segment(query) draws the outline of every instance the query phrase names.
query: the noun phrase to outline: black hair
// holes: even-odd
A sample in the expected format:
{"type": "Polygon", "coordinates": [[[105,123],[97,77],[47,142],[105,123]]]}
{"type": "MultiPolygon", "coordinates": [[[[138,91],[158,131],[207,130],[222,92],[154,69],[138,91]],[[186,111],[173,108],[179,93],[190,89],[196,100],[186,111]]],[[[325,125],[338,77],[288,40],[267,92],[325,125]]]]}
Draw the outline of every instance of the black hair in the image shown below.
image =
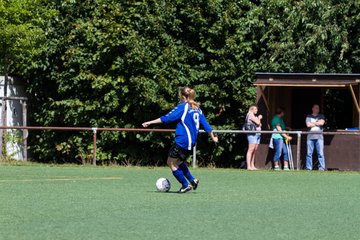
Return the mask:
{"type": "Polygon", "coordinates": [[[284,108],[283,107],[279,107],[276,109],[276,113],[277,115],[285,112],[284,108]]]}

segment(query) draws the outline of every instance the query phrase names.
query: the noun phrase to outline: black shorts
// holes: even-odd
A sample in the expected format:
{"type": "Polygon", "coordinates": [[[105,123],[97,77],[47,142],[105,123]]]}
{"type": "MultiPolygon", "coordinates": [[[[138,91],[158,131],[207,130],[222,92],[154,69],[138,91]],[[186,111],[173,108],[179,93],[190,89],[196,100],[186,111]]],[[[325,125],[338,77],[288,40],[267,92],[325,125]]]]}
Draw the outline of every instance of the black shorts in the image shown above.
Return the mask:
{"type": "Polygon", "coordinates": [[[191,156],[192,151],[190,150],[183,149],[183,148],[175,144],[170,148],[168,155],[169,157],[179,159],[182,161],[186,161],[187,158],[190,154],[191,156]]]}

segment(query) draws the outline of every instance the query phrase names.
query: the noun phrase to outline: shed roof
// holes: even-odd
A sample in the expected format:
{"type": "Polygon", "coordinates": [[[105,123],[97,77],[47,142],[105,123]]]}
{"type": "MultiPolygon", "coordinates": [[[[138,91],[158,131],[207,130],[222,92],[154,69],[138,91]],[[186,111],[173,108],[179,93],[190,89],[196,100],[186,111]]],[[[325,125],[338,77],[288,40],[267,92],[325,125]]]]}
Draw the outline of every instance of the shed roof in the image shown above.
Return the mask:
{"type": "Polygon", "coordinates": [[[267,73],[257,72],[256,75],[257,79],[253,85],[260,86],[280,86],[303,87],[346,87],[352,85],[356,85],[360,84],[360,74],[343,74],[335,73],[337,74],[327,73],[267,73]]]}

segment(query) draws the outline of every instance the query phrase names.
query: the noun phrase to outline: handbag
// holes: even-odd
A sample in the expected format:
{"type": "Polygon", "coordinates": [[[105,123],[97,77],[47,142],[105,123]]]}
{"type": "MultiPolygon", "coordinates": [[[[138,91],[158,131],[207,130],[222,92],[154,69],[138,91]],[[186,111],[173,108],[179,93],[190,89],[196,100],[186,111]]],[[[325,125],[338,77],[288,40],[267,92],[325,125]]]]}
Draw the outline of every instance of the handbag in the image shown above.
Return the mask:
{"type": "Polygon", "coordinates": [[[250,131],[255,131],[257,130],[257,126],[256,124],[252,122],[248,122],[248,118],[249,114],[247,114],[244,125],[243,126],[243,130],[250,131]]]}

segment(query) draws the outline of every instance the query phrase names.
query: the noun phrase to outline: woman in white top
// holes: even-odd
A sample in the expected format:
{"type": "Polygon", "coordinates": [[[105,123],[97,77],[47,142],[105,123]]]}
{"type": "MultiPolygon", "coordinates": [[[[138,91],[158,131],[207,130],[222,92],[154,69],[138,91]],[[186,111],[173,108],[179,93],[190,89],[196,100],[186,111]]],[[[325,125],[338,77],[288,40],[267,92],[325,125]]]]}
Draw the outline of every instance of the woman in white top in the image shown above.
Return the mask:
{"type": "MultiPolygon", "coordinates": [[[[250,170],[258,170],[255,166],[255,155],[259,145],[260,141],[261,134],[259,133],[249,133],[251,134],[247,134],[248,144],[248,149],[246,157],[247,163],[247,169],[250,170]]],[[[246,117],[246,123],[255,125],[257,131],[261,131],[261,123],[262,115],[255,116],[258,112],[258,109],[256,105],[251,105],[249,109],[248,113],[246,117]]]]}

